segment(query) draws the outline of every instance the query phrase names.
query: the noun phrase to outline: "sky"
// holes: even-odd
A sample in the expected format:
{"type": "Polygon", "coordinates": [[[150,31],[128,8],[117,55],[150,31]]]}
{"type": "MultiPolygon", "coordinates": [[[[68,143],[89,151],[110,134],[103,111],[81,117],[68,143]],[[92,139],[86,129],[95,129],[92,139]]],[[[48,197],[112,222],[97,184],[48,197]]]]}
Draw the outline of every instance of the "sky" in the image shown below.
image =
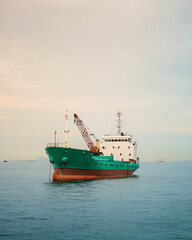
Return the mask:
{"type": "Polygon", "coordinates": [[[164,157],[166,161],[177,161],[192,160],[192,66],[192,0],[105,0],[99,1],[91,0],[0,0],[0,160],[20,160],[35,159],[46,156],[45,149],[47,142],[54,142],[54,131],[57,130],[57,142],[64,142],[65,110],[69,110],[69,147],[86,148],[85,144],[73,122],[73,114],[77,113],[89,129],[101,140],[104,134],[113,134],[116,130],[116,112],[121,110],[123,131],[132,135],[138,146],[138,154],[141,161],[155,161],[160,157],[164,157]]]}

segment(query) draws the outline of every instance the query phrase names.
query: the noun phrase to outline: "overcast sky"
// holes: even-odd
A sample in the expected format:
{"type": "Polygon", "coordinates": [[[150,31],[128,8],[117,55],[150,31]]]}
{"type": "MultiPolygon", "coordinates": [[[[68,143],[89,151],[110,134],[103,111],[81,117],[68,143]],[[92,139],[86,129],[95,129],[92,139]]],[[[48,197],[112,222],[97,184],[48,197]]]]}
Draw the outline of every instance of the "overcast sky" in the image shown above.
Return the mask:
{"type": "Polygon", "coordinates": [[[98,138],[102,139],[102,134],[109,134],[115,131],[116,121],[116,113],[119,109],[122,113],[122,123],[124,131],[133,135],[134,140],[138,142],[138,153],[141,161],[156,161],[161,155],[166,161],[181,160],[192,160],[192,16],[191,12],[192,4],[191,0],[92,0],[0,0],[0,150],[0,160],[33,159],[46,155],[44,150],[47,142],[53,142],[53,132],[57,129],[60,142],[64,141],[63,127],[65,122],[65,109],[69,110],[70,125],[69,142],[70,147],[86,148],[85,145],[73,123],[73,113],[77,113],[98,138]]]}

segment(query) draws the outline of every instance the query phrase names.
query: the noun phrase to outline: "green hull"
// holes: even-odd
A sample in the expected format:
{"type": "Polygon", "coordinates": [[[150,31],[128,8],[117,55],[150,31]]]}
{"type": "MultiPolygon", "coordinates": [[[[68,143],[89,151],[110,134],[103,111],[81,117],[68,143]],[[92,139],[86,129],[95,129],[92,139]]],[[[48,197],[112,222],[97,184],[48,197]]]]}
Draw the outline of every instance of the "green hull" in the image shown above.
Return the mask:
{"type": "Polygon", "coordinates": [[[53,177],[53,181],[63,181],[78,180],[93,179],[108,178],[112,178],[127,177],[132,175],[135,170],[139,167],[139,164],[135,162],[114,161],[112,156],[92,156],[90,151],[70,148],[56,147],[46,147],[46,153],[48,154],[50,162],[52,163],[55,170],[53,177]]]}

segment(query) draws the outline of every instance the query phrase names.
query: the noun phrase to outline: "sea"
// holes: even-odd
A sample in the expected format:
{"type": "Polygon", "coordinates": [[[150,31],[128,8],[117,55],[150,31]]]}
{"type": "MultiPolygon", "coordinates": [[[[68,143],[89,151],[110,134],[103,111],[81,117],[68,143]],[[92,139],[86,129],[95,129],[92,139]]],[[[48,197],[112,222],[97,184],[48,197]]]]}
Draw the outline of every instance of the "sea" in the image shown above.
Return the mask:
{"type": "Polygon", "coordinates": [[[50,239],[59,240],[97,240],[101,239],[128,240],[192,240],[192,161],[164,162],[140,162],[140,167],[135,173],[133,177],[127,178],[71,182],[69,183],[53,183],[49,176],[53,173],[53,169],[49,165],[48,159],[42,158],[42,159],[27,161],[16,161],[0,162],[0,240],[46,240],[50,239]]]}

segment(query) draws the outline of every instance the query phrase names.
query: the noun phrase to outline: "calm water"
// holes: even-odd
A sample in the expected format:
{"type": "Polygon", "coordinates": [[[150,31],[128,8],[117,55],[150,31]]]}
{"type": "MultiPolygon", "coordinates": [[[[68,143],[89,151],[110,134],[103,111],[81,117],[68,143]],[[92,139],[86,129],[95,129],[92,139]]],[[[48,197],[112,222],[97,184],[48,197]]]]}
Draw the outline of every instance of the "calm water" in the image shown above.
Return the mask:
{"type": "Polygon", "coordinates": [[[192,162],[166,162],[162,163],[152,162],[141,163],[140,169],[135,172],[136,176],[125,179],[99,180],[82,182],[68,183],[55,183],[49,182],[49,163],[45,160],[40,160],[36,161],[14,161],[6,163],[0,162],[0,239],[5,240],[9,239],[13,240],[46,239],[72,239],[83,240],[88,239],[92,240],[97,239],[145,239],[149,240],[182,239],[192,239],[192,162]]]}

